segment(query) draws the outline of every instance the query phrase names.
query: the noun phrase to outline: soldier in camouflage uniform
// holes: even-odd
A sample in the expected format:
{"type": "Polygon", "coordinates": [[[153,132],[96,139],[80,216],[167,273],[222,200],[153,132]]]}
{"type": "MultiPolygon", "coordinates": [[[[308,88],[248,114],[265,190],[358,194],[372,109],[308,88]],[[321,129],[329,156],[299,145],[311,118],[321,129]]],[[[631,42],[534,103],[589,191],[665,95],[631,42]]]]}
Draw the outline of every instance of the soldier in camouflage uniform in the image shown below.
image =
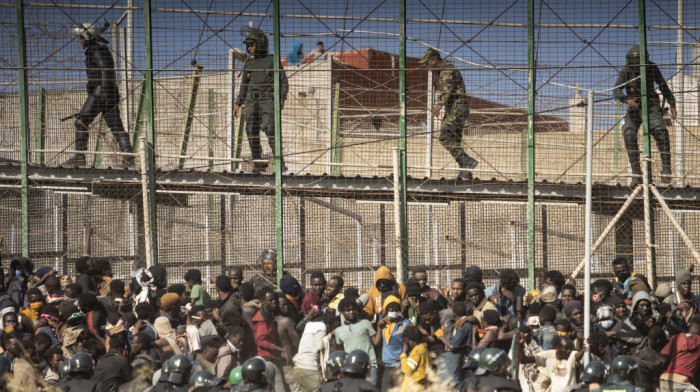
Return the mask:
{"type": "MultiPolygon", "coordinates": [[[[622,128],[625,145],[633,175],[630,185],[634,187],[641,183],[640,155],[638,143],[638,129],[642,123],[641,102],[640,55],[639,46],[635,45],[626,54],[627,64],[620,72],[613,92],[614,98],[628,105],[628,110],[622,128]]],[[[677,115],[675,98],[663,77],[657,65],[650,61],[647,52],[647,84],[649,131],[654,138],[660,153],[662,163],[661,182],[670,183],[672,175],[669,134],[663,118],[663,112],[659,96],[654,87],[654,82],[658,85],[664,98],[669,103],[671,116],[674,120],[677,115]]]]}
{"type": "MultiPolygon", "coordinates": [[[[240,90],[234,106],[233,115],[237,118],[242,105],[246,123],[246,132],[253,160],[260,160],[262,155],[262,149],[260,141],[260,129],[267,135],[269,146],[274,153],[275,134],[274,129],[274,71],[275,67],[273,55],[268,54],[268,39],[261,30],[252,30],[247,33],[244,43],[250,56],[244,66],[240,90]]],[[[285,72],[281,69],[280,76],[280,99],[282,108],[287,97],[288,89],[288,83],[285,72]]],[[[267,163],[254,162],[254,171],[266,171],[267,163]]],[[[282,172],[286,171],[285,163],[282,163],[282,172]]]]}
{"type": "Polygon", "coordinates": [[[435,72],[439,83],[436,106],[431,109],[433,116],[438,116],[442,107],[446,108],[440,131],[439,140],[443,146],[452,156],[463,170],[459,173],[458,177],[467,180],[472,180],[472,174],[469,170],[474,168],[478,165],[478,161],[468,155],[461,146],[464,124],[469,113],[465,84],[461,74],[452,63],[442,59],[438,50],[431,48],[424,52],[422,63],[435,72]]]}

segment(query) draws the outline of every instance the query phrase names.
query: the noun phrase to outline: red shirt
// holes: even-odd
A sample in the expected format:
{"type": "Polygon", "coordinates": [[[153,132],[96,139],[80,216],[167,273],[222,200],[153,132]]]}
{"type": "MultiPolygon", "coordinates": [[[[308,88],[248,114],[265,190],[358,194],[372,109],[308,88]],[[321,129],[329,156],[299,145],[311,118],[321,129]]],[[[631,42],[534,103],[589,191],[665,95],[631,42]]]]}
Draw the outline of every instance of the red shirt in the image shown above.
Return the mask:
{"type": "Polygon", "coordinates": [[[663,373],[673,373],[686,376],[692,380],[695,376],[700,366],[700,336],[695,334],[688,336],[682,332],[673,336],[660,353],[669,356],[669,365],[663,373]]]}
{"type": "Polygon", "coordinates": [[[276,323],[274,319],[270,320],[266,320],[262,315],[260,311],[257,311],[252,319],[254,326],[254,332],[255,342],[257,346],[257,356],[272,358],[277,358],[277,352],[275,348],[277,344],[277,338],[276,323]]]}

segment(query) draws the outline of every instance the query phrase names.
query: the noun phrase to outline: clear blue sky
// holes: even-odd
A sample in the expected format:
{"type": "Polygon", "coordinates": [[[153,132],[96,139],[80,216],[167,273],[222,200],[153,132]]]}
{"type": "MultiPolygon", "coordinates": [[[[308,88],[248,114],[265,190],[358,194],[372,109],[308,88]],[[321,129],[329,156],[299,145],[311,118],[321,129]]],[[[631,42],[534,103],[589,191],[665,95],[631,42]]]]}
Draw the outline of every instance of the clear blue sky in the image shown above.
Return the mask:
{"type": "MultiPolygon", "coordinates": [[[[465,69],[465,79],[472,94],[510,104],[522,104],[525,94],[526,72],[510,69],[495,70],[490,67],[523,68],[527,63],[526,1],[425,1],[410,0],[407,9],[407,18],[412,19],[507,23],[521,26],[486,26],[477,24],[409,22],[406,30],[409,37],[445,50],[466,61],[455,61],[457,66],[465,69]]],[[[303,42],[306,53],[313,48],[320,39],[332,50],[349,50],[369,47],[398,54],[398,1],[343,0],[339,1],[301,1],[283,0],[281,5],[282,51],[283,56],[296,41],[303,42]],[[350,17],[356,20],[333,19],[333,17],[350,17]],[[290,17],[303,14],[306,18],[290,17]]],[[[538,71],[538,83],[550,79],[554,82],[598,89],[610,88],[616,76],[615,68],[624,63],[624,54],[637,38],[637,29],[604,27],[540,27],[535,34],[538,65],[545,68],[538,71]],[[582,40],[593,43],[588,47],[582,40]]],[[[164,70],[157,76],[173,76],[189,71],[193,58],[209,72],[226,68],[228,48],[243,46],[239,30],[250,22],[267,31],[272,32],[272,18],[268,16],[239,16],[153,11],[154,67],[164,70]]],[[[29,73],[35,80],[64,82],[74,86],[82,85],[84,76],[82,50],[71,34],[71,27],[75,22],[118,20],[123,10],[99,10],[76,8],[26,7],[28,63],[44,68],[71,68],[75,70],[43,69],[29,73]]],[[[613,1],[591,0],[583,2],[559,0],[546,2],[535,0],[535,19],[537,24],[636,25],[637,14],[636,1],[613,1]]],[[[152,8],[194,9],[272,15],[272,3],[268,1],[196,1],[154,0],[152,8]]],[[[14,8],[2,7],[0,11],[2,49],[0,49],[0,77],[6,84],[17,75],[6,70],[16,64],[16,48],[14,44],[14,8]]],[[[668,79],[675,71],[675,63],[675,47],[652,43],[676,41],[676,30],[650,29],[648,35],[652,60],[662,65],[662,71],[668,79]]],[[[647,25],[675,25],[676,1],[647,1],[647,25]]],[[[562,98],[571,94],[565,88],[545,87],[539,97],[543,107],[559,104],[562,98]]],[[[135,39],[136,67],[143,68],[143,17],[137,10],[135,39]]],[[[698,26],[698,5],[686,1],[686,25],[698,26]]],[[[426,46],[410,40],[407,46],[408,55],[419,57],[426,46]]],[[[127,1],[121,0],[116,3],[105,1],[79,1],[83,3],[125,6],[127,1]]],[[[683,36],[687,42],[700,35],[697,30],[691,30],[683,36]]],[[[0,91],[15,91],[11,86],[2,86],[0,91]]]]}

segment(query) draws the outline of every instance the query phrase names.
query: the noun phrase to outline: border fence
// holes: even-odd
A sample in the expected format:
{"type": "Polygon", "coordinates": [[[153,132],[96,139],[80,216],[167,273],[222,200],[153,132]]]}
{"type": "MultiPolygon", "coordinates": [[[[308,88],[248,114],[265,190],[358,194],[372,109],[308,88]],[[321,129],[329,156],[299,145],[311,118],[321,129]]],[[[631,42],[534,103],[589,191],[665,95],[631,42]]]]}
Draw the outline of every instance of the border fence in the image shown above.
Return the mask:
{"type": "Polygon", "coordinates": [[[377,266],[389,265],[401,280],[418,267],[429,269],[432,284],[447,285],[469,265],[480,265],[491,283],[503,268],[516,269],[524,286],[537,287],[545,271],[555,269],[571,276],[585,255],[587,137],[591,135],[591,227],[593,242],[604,233],[592,257],[593,276],[612,276],[611,259],[625,255],[654,282],[672,279],[675,269],[700,261],[692,245],[700,238],[700,30],[698,5],[687,1],[638,0],[573,2],[564,0],[444,1],[405,0],[320,2],[315,0],[229,1],[108,0],[85,4],[59,0],[36,2],[17,0],[0,6],[0,228],[2,259],[20,254],[69,273],[74,260],[85,253],[112,260],[115,276],[127,278],[133,264],[160,264],[167,267],[174,282],[189,268],[200,268],[206,276],[215,276],[231,265],[243,266],[248,276],[259,269],[258,258],[263,249],[277,249],[279,268],[305,281],[310,272],[344,273],[348,285],[371,286],[377,266]],[[91,123],[86,166],[68,168],[62,164],[76,152],[74,120],[61,121],[80,110],[87,95],[83,49],[73,29],[84,22],[104,27],[120,93],[119,112],[130,139],[136,164],[126,169],[116,167],[124,157],[102,117],[91,123]],[[420,63],[427,48],[435,48],[464,78],[469,111],[460,147],[479,162],[470,181],[456,178],[461,169],[440,142],[445,108],[437,115],[430,115],[442,95],[438,72],[420,63]],[[628,105],[615,99],[613,91],[631,46],[646,47],[638,77],[644,86],[655,63],[676,99],[673,103],[656,88],[640,95],[643,123],[638,132],[639,152],[648,175],[639,191],[633,186],[623,128],[628,105]],[[271,144],[264,128],[256,137],[252,117],[235,113],[241,84],[247,77],[245,35],[258,29],[266,35],[274,66],[266,71],[274,81],[274,93],[263,103],[274,117],[271,144]],[[647,112],[656,105],[662,110],[671,153],[671,183],[661,181],[662,162],[654,126],[647,112]],[[262,142],[261,158],[251,152],[250,140],[262,142]]]}

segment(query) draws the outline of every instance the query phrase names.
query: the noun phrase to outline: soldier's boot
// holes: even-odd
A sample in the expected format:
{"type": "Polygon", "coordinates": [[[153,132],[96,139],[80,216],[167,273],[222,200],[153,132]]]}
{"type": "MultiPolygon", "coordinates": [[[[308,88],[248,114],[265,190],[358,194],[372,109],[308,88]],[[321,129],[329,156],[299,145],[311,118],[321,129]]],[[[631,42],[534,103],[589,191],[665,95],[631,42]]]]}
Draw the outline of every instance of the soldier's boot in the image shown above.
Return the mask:
{"type": "Polygon", "coordinates": [[[86,166],[86,158],[85,154],[80,152],[87,150],[89,139],[89,134],[87,130],[87,125],[83,121],[80,115],[75,119],[74,125],[76,130],[75,135],[75,149],[79,152],[62,164],[66,167],[73,167],[86,166]]]}
{"type": "Polygon", "coordinates": [[[663,146],[663,151],[660,147],[660,154],[662,162],[662,169],[660,178],[661,182],[666,184],[670,184],[673,179],[672,175],[671,156],[669,151],[670,149],[670,145],[665,145],[667,146],[663,146]]]}
{"type": "MultiPolygon", "coordinates": [[[[126,153],[132,153],[133,151],[127,132],[119,132],[113,134],[121,152],[126,153]]],[[[133,167],[135,160],[134,156],[122,156],[121,163],[116,166],[118,168],[124,168],[133,167]]]]}
{"type": "Polygon", "coordinates": [[[465,170],[460,171],[457,178],[464,180],[473,180],[473,175],[470,170],[475,168],[478,164],[478,161],[463,152],[457,158],[457,162],[460,168],[465,170]]]}
{"type": "Polygon", "coordinates": [[[628,151],[628,156],[630,164],[632,171],[632,176],[630,182],[630,187],[635,188],[642,183],[642,173],[640,163],[640,153],[637,151],[628,151]]]}
{"type": "Polygon", "coordinates": [[[62,166],[67,167],[75,167],[86,166],[86,158],[85,154],[78,153],[64,162],[62,166]]]}

